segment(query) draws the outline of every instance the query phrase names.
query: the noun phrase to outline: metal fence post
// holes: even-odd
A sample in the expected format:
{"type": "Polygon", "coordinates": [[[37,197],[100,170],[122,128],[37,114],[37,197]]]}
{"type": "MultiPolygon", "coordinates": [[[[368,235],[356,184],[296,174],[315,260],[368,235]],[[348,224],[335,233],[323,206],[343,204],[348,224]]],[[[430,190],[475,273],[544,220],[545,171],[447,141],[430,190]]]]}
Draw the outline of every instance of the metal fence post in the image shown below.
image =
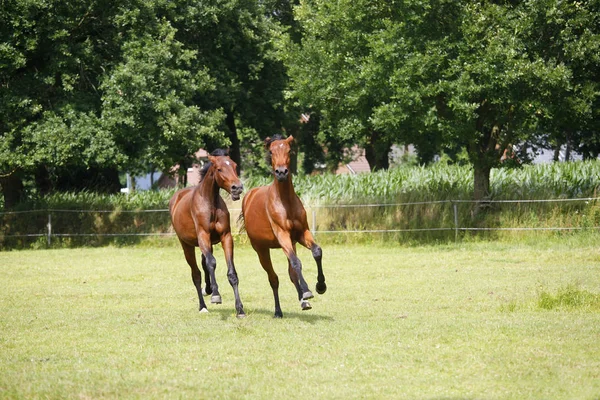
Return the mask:
{"type": "Polygon", "coordinates": [[[457,204],[455,203],[453,203],[454,218],[455,232],[455,242],[459,241],[458,240],[458,233],[459,229],[458,224],[458,211],[457,204]]]}
{"type": "Polygon", "coordinates": [[[312,233],[314,237],[316,234],[316,212],[314,208],[312,208],[312,233]]]}
{"type": "Polygon", "coordinates": [[[47,243],[49,247],[51,244],[52,225],[51,213],[48,214],[47,233],[47,243]]]}

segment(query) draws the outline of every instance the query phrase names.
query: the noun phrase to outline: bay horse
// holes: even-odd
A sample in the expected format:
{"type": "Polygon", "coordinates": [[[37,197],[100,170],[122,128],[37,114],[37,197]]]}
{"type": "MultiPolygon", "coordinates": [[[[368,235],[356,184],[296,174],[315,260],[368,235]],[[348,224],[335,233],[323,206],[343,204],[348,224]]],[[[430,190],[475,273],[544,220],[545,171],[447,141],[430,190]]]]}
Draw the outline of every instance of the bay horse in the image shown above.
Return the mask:
{"type": "Polygon", "coordinates": [[[238,289],[238,276],[234,265],[233,248],[233,240],[230,228],[230,215],[227,207],[219,192],[221,187],[230,193],[233,200],[238,200],[243,190],[243,185],[236,172],[236,163],[230,159],[225,150],[217,149],[208,156],[209,162],[204,165],[200,172],[200,180],[198,186],[185,188],[176,192],[170,200],[169,207],[173,226],[183,249],[185,258],[191,269],[192,279],[198,294],[200,312],[209,312],[203,297],[202,276],[196,261],[195,247],[199,247],[202,254],[202,265],[205,275],[205,294],[211,294],[211,303],[218,304],[222,302],[215,276],[216,261],[213,255],[213,245],[221,242],[228,269],[227,275],[234,292],[237,317],[241,318],[245,316],[238,289]]]}
{"type": "Polygon", "coordinates": [[[294,139],[290,135],[286,140],[277,135],[272,138],[267,138],[265,142],[274,177],[273,182],[269,185],[252,189],[245,196],[242,202],[242,213],[239,218],[243,220],[246,232],[263,268],[266,272],[274,295],[275,307],[274,317],[280,319],[283,315],[280,305],[278,292],[279,284],[278,276],[274,271],[270,255],[270,248],[281,248],[288,259],[288,270],[291,281],[295,285],[302,310],[307,310],[312,308],[308,300],[314,297],[305,280],[302,273],[302,264],[296,254],[296,242],[310,250],[316,262],[318,271],[316,289],[319,294],[324,294],[327,288],[322,268],[322,250],[315,241],[308,227],[306,212],[300,199],[295,192],[289,169],[291,145],[294,139]]]}

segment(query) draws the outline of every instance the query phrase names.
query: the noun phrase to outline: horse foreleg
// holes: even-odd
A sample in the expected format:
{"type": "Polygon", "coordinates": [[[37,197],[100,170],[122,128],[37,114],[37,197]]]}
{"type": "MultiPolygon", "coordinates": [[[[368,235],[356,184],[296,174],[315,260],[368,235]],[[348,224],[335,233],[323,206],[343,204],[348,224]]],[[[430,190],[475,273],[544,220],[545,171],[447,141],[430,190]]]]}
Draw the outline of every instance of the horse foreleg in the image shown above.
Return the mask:
{"type": "Polygon", "coordinates": [[[203,295],[208,295],[212,294],[211,280],[209,271],[207,267],[206,260],[206,258],[203,253],[201,259],[202,266],[205,276],[205,285],[203,289],[203,295]]]}
{"type": "Polygon", "coordinates": [[[316,263],[318,272],[316,288],[317,293],[321,294],[325,293],[327,289],[327,285],[326,285],[322,267],[322,250],[320,246],[315,242],[312,233],[307,229],[300,241],[303,246],[310,250],[316,263]]]}
{"type": "Polygon", "coordinates": [[[181,242],[185,257],[187,262],[191,269],[192,279],[197,291],[199,299],[199,308],[200,312],[208,312],[202,293],[202,278],[201,273],[197,265],[194,246],[189,245],[183,242],[181,242]]]}
{"type": "Polygon", "coordinates": [[[207,293],[211,293],[211,303],[216,304],[221,304],[222,302],[215,276],[216,260],[213,254],[213,249],[211,244],[209,235],[202,233],[198,235],[198,243],[203,255],[203,267],[210,277],[210,281],[207,277],[206,281],[207,285],[210,283],[210,292],[206,290],[207,293]]]}
{"type": "Polygon", "coordinates": [[[236,270],[234,265],[233,248],[233,239],[230,233],[228,233],[221,238],[221,241],[228,269],[227,275],[234,292],[236,313],[238,318],[245,317],[245,313],[243,309],[243,305],[239,293],[238,286],[239,282],[236,270]]]}
{"type": "Polygon", "coordinates": [[[274,318],[282,318],[283,316],[280,304],[278,292],[279,286],[279,282],[278,277],[273,268],[269,248],[258,248],[253,246],[259,258],[260,263],[263,268],[267,273],[270,285],[272,289],[274,298],[275,306],[274,318]]]}
{"type": "MultiPolygon", "coordinates": [[[[298,293],[298,297],[302,310],[310,310],[312,307],[308,301],[307,302],[308,296],[305,300],[304,295],[304,291],[302,290],[297,272],[293,267],[291,262],[288,258],[288,271],[290,279],[295,286],[298,293]]],[[[294,254],[296,251],[295,245],[293,246],[294,254]]],[[[311,296],[312,298],[312,293],[311,296]]]]}
{"type": "Polygon", "coordinates": [[[293,245],[289,235],[279,235],[278,238],[279,243],[287,257],[291,268],[294,272],[296,274],[302,295],[301,299],[307,300],[314,297],[311,291],[310,291],[302,273],[302,265],[300,260],[297,256],[293,245]]]}

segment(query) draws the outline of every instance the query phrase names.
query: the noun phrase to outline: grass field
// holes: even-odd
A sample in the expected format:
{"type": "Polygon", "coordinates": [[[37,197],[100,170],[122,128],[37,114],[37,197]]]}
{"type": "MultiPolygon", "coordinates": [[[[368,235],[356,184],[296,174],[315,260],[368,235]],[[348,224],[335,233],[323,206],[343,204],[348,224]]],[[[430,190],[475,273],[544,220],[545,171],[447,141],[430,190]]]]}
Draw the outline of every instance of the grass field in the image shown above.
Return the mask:
{"type": "MultiPolygon", "coordinates": [[[[217,245],[218,279],[224,304],[209,306],[210,314],[199,314],[196,295],[181,251],[174,244],[161,247],[95,248],[2,252],[0,256],[0,398],[99,399],[103,398],[326,399],[600,399],[600,236],[588,236],[582,239],[569,237],[532,243],[469,243],[457,245],[412,247],[323,245],[328,292],[312,300],[313,310],[301,312],[281,251],[274,252],[284,319],[273,319],[273,300],[266,276],[249,245],[235,248],[241,295],[248,317],[239,321],[235,316],[232,291],[227,281],[221,249],[217,245]]],[[[300,256],[311,288],[316,280],[316,269],[308,251],[302,249],[300,256]]]]}

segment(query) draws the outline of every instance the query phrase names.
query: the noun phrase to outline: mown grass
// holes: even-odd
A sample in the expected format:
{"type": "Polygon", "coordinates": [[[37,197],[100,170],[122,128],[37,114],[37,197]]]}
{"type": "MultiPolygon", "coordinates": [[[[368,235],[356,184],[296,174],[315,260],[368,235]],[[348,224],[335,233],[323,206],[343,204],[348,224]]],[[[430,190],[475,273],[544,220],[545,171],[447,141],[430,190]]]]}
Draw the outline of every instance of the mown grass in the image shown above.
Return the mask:
{"type": "MultiPolygon", "coordinates": [[[[600,289],[600,237],[591,235],[562,239],[514,243],[465,243],[457,245],[404,247],[384,245],[352,246],[336,245],[324,246],[324,265],[329,292],[312,300],[313,310],[301,312],[281,251],[272,252],[279,279],[284,320],[274,320],[271,289],[252,249],[246,245],[236,246],[236,263],[241,282],[240,287],[248,318],[236,320],[231,289],[227,283],[221,249],[217,246],[218,277],[224,304],[209,306],[210,314],[199,314],[189,271],[175,239],[166,239],[163,247],[92,248],[0,252],[0,276],[4,285],[0,295],[0,398],[250,398],[372,398],[439,399],[443,398],[562,399],[594,399],[600,397],[600,312],[596,305],[600,289]],[[582,298],[567,305],[561,298],[582,298]],[[548,308],[546,298],[554,299],[548,308]]],[[[308,250],[299,251],[310,286],[315,284],[316,271],[308,250]]]]}

